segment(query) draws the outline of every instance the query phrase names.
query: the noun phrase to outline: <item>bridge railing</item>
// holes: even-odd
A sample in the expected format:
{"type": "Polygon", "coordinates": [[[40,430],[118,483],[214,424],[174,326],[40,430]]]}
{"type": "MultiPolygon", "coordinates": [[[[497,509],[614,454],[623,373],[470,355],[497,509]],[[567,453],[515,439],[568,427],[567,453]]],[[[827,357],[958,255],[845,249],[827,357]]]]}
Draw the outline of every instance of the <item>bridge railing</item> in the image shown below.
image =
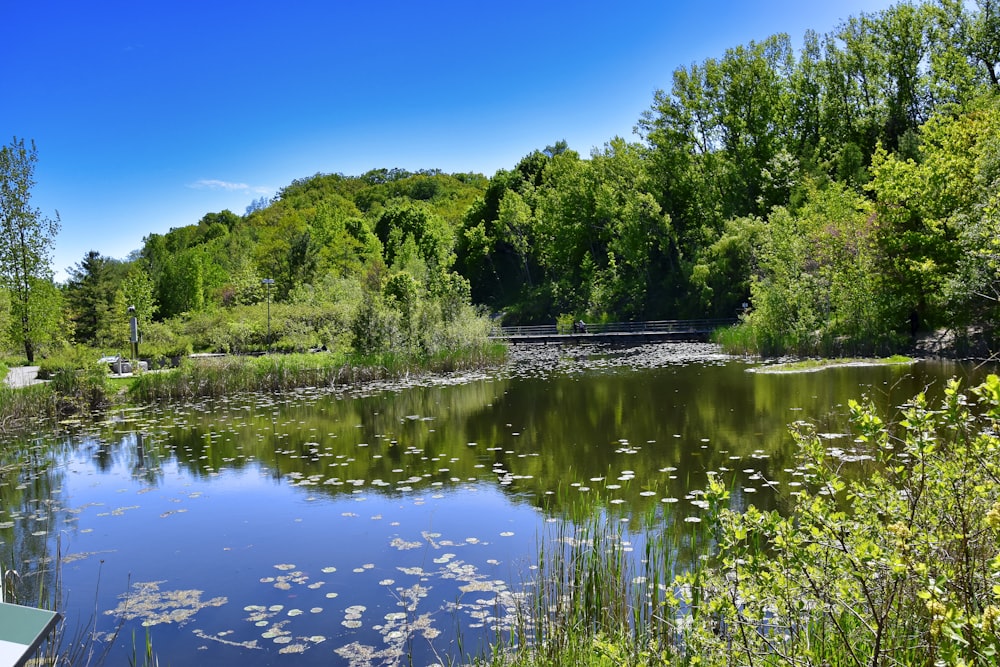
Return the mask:
{"type": "Polygon", "coordinates": [[[500,334],[508,336],[551,336],[561,334],[570,335],[625,333],[706,333],[736,323],[734,318],[716,318],[711,319],[677,320],[666,320],[631,322],[593,323],[585,323],[585,331],[560,331],[555,324],[519,326],[506,326],[500,328],[500,334]]]}

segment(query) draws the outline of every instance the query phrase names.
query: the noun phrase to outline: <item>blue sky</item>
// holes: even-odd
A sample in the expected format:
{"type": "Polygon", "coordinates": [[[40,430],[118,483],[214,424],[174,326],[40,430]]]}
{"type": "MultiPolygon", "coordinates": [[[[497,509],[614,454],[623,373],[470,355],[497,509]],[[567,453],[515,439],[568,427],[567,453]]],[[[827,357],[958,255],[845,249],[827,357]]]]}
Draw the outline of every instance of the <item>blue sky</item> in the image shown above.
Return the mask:
{"type": "Polygon", "coordinates": [[[228,209],[241,215],[250,202],[317,172],[357,175],[379,167],[493,173],[562,138],[583,156],[616,136],[633,139],[632,129],[658,89],[669,89],[675,68],[721,55],[726,48],[784,31],[797,43],[808,28],[824,34],[850,16],[877,11],[896,3],[880,0],[669,1],[509,0],[505,3],[306,0],[237,2],[137,0],[86,3],[75,0],[7,0],[0,9],[0,62],[4,63],[0,143],[15,137],[36,141],[39,158],[32,204],[50,217],[58,210],[62,223],[52,263],[58,280],[91,249],[118,259],[141,247],[143,236],[196,222],[206,213],[228,209]]]}

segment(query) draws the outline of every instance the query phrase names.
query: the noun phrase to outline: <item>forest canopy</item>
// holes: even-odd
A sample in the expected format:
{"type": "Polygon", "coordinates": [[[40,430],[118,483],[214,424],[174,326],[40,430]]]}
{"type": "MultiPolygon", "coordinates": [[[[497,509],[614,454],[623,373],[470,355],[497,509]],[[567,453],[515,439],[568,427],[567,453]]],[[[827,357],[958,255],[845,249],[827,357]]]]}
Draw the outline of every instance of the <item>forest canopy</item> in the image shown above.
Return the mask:
{"type": "Polygon", "coordinates": [[[271,199],[253,202],[244,213],[216,211],[189,225],[146,236],[143,247],[123,262],[88,252],[61,288],[68,318],[63,340],[108,348],[121,344],[121,304],[143,302],[146,341],[165,353],[194,348],[227,351],[344,346],[367,350],[406,348],[432,352],[486,329],[485,315],[505,323],[542,323],[564,316],[594,321],[740,316],[748,339],[760,351],[820,352],[900,348],[916,330],[976,324],[994,332],[1000,319],[1000,8],[992,1],[935,0],[852,17],[825,34],[809,31],[796,44],[784,33],[732,47],[715,57],[676,69],[635,126],[632,140],[616,136],[583,156],[563,141],[529,152],[516,164],[491,176],[379,168],[358,176],[319,174],[292,182],[271,199]],[[265,304],[277,320],[272,340],[265,340],[263,313],[265,304]]]}

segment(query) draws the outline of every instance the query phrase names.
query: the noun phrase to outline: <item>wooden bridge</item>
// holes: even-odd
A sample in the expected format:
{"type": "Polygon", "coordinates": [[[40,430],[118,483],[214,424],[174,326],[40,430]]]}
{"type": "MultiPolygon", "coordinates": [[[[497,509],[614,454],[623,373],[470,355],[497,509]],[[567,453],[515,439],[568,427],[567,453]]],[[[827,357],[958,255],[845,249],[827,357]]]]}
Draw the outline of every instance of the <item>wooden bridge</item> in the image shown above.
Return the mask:
{"type": "Polygon", "coordinates": [[[653,342],[707,341],[713,331],[735,324],[737,320],[733,318],[722,319],[668,320],[633,322],[601,323],[586,323],[584,331],[565,331],[558,329],[556,324],[501,327],[493,337],[500,338],[516,343],[579,343],[590,342],[630,344],[653,342]]]}

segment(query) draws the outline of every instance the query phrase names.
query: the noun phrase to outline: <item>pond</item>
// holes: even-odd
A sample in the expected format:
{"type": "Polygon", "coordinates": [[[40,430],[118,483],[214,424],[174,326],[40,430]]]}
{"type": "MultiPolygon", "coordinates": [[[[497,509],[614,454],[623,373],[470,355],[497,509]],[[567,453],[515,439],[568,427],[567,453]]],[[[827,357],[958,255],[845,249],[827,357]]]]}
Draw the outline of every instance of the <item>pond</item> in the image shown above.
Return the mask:
{"type": "MultiPolygon", "coordinates": [[[[32,572],[62,592],[70,634],[82,628],[107,633],[122,625],[107,662],[120,665],[148,635],[164,664],[265,665],[432,665],[481,654],[512,622],[511,611],[534,572],[540,537],[563,517],[599,513],[638,535],[649,524],[682,534],[700,519],[699,492],[711,470],[727,476],[735,505],[779,506],[781,489],[798,484],[789,423],[810,420],[834,447],[850,450],[845,417],[848,399],[869,397],[888,412],[923,389],[934,395],[951,375],[975,383],[989,370],[952,362],[837,368],[798,374],[751,373],[758,364],[721,355],[711,345],[667,344],[634,348],[574,347],[517,348],[505,369],[487,375],[415,380],[403,386],[373,386],[349,393],[308,390],[277,396],[254,395],[175,406],[116,411],[95,424],[66,424],[60,433],[5,444],[0,464],[0,564],[20,572],[23,587],[38,591],[32,572]]],[[[677,562],[685,562],[685,539],[676,539],[677,562]]]]}

